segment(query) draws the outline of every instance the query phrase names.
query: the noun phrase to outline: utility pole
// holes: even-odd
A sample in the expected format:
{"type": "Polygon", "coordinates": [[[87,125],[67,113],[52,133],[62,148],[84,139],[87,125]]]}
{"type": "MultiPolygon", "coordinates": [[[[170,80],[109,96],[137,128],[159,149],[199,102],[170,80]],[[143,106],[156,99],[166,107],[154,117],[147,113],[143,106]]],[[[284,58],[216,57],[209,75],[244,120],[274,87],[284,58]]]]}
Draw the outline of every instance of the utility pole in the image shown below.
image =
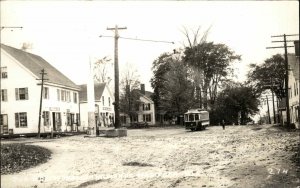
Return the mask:
{"type": "Polygon", "coordinates": [[[115,101],[114,105],[115,113],[115,120],[114,124],[115,128],[119,128],[120,126],[120,113],[119,96],[119,73],[118,56],[118,39],[119,37],[118,30],[127,29],[126,27],[118,27],[117,25],[113,28],[107,28],[107,30],[114,30],[115,34],[114,38],[115,40],[114,58],[114,63],[115,81],[115,101]]]}
{"type": "Polygon", "coordinates": [[[271,120],[270,113],[268,100],[268,96],[266,96],[267,105],[268,111],[268,118],[269,124],[271,124],[271,120]]]}
{"type": "Polygon", "coordinates": [[[272,77],[270,79],[271,83],[271,87],[272,97],[273,111],[273,116],[274,124],[277,123],[276,120],[275,108],[274,95],[274,83],[272,77]]]}
{"type": "Polygon", "coordinates": [[[293,46],[287,46],[287,42],[294,42],[294,40],[286,40],[286,37],[289,36],[298,36],[298,34],[295,34],[289,35],[284,34],[282,35],[271,36],[272,38],[277,37],[283,37],[283,41],[271,41],[274,42],[283,42],[284,44],[284,46],[271,47],[267,47],[267,49],[278,48],[284,48],[285,69],[285,89],[286,105],[286,109],[287,123],[287,127],[291,126],[290,125],[290,117],[289,100],[289,72],[288,65],[287,48],[290,47],[295,47],[293,46]]]}
{"type": "Polygon", "coordinates": [[[274,124],[277,123],[276,120],[275,107],[274,95],[274,91],[272,89],[271,93],[272,91],[272,97],[273,111],[273,116],[274,124]]]}
{"type": "Polygon", "coordinates": [[[42,81],[41,84],[41,92],[40,99],[39,114],[38,129],[38,133],[37,137],[40,138],[40,134],[41,120],[42,105],[43,97],[43,91],[44,81],[49,79],[44,79],[44,77],[47,73],[46,74],[44,69],[42,69],[40,75],[41,73],[42,77],[41,79],[37,79],[37,80],[41,80],[42,81]]]}
{"type": "MultiPolygon", "coordinates": [[[[149,42],[168,43],[174,44],[175,43],[170,41],[156,40],[143,39],[124,37],[120,37],[118,34],[118,30],[123,29],[127,29],[127,27],[118,27],[117,25],[113,28],[107,28],[107,30],[114,30],[115,34],[114,38],[115,38],[115,78],[115,104],[114,102],[115,110],[115,128],[121,127],[120,126],[120,113],[119,108],[120,110],[119,103],[119,76],[118,59],[118,39],[120,38],[124,39],[142,41],[149,42]]],[[[112,37],[110,36],[100,35],[99,37],[112,37]]]]}

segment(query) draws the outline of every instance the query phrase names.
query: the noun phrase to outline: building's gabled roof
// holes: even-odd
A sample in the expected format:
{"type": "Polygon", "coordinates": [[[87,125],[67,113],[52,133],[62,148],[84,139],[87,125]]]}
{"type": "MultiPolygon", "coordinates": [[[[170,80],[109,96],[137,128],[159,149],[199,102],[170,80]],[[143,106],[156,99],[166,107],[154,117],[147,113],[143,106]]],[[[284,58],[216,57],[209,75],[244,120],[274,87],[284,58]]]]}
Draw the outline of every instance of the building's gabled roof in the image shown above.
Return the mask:
{"type": "Polygon", "coordinates": [[[79,87],[72,81],[54,67],[41,57],[24,51],[19,49],[14,48],[3,44],[1,44],[1,48],[11,56],[14,58],[21,64],[35,75],[36,77],[41,78],[41,70],[44,69],[47,74],[44,79],[49,79],[45,82],[47,82],[77,89],[79,89],[79,87]]]}
{"type": "MultiPolygon", "coordinates": [[[[106,83],[98,83],[94,84],[94,93],[95,99],[96,101],[101,99],[102,96],[105,88],[106,87],[106,83]]],[[[84,85],[79,85],[80,89],[81,89],[79,93],[79,101],[83,102],[87,101],[87,84],[82,84],[84,85]]]]}
{"type": "Polygon", "coordinates": [[[295,80],[299,80],[299,57],[296,57],[295,54],[288,54],[288,63],[295,79],[295,80]]]}
{"type": "Polygon", "coordinates": [[[138,89],[134,89],[134,90],[131,91],[133,92],[137,92],[141,95],[140,96],[144,97],[149,100],[153,102],[152,97],[153,93],[149,91],[145,91],[145,93],[144,95],[142,91],[138,89]]]}
{"type": "Polygon", "coordinates": [[[152,97],[153,93],[148,91],[145,91],[145,96],[150,99],[152,100],[152,97]]]}

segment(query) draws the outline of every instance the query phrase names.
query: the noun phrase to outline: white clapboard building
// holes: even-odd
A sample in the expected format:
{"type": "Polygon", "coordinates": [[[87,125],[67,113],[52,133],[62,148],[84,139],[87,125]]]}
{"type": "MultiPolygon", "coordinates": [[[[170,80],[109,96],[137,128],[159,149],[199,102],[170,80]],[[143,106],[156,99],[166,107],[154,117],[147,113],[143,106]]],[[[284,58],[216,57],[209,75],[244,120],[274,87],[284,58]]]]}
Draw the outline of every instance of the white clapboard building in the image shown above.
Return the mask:
{"type": "Polygon", "coordinates": [[[75,131],[78,129],[77,125],[79,125],[79,87],[54,67],[41,57],[3,44],[1,44],[1,113],[0,118],[1,134],[15,134],[38,133],[39,112],[41,91],[41,72],[44,68],[45,74],[44,91],[42,95],[42,104],[41,133],[46,132],[57,131],[55,132],[75,131]]]}
{"type": "MultiPolygon", "coordinates": [[[[94,113],[95,111],[95,125],[103,127],[113,126],[114,116],[114,98],[107,84],[108,83],[97,83],[95,84],[94,85],[94,92],[95,108],[94,113]]],[[[81,88],[79,95],[80,97],[79,102],[80,100],[80,109],[81,125],[83,129],[83,130],[87,130],[90,125],[88,125],[88,101],[87,84],[83,85],[80,85],[80,90],[81,88]]]]}
{"type": "Polygon", "coordinates": [[[132,110],[131,115],[124,113],[126,112],[121,112],[120,114],[121,124],[123,125],[127,125],[131,123],[146,123],[150,126],[154,126],[156,122],[155,117],[155,107],[154,102],[151,98],[151,97],[153,93],[145,90],[145,84],[140,84],[141,89],[140,90],[136,89],[130,92],[136,93],[139,97],[137,105],[133,108],[136,108],[132,110]]]}

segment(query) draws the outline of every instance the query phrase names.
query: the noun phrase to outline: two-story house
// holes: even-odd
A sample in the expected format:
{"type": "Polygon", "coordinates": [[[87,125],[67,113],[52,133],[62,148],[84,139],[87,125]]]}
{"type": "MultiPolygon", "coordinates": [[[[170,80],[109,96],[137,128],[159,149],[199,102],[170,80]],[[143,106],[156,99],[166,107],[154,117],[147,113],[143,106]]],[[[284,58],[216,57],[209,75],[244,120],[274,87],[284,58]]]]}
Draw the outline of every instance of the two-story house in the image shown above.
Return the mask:
{"type": "Polygon", "coordinates": [[[76,131],[79,120],[79,87],[45,60],[41,57],[3,44],[1,44],[1,113],[0,118],[1,134],[11,133],[16,134],[37,133],[38,131],[41,88],[41,72],[44,68],[45,74],[45,78],[43,92],[42,94],[41,123],[40,129],[41,133],[53,131],[76,131]]]}
{"type": "Polygon", "coordinates": [[[126,124],[136,122],[147,122],[149,126],[154,125],[155,125],[156,121],[155,120],[155,108],[153,100],[151,99],[151,95],[154,93],[145,90],[145,85],[143,84],[141,84],[141,89],[139,90],[134,90],[131,92],[137,92],[139,96],[139,99],[137,105],[133,108],[136,108],[132,110],[135,112],[131,114],[131,119],[128,114],[122,113],[121,114],[121,122],[122,124],[126,124]]]}
{"type": "MultiPolygon", "coordinates": [[[[113,95],[111,92],[107,84],[108,83],[96,83],[94,85],[95,107],[95,122],[97,126],[107,127],[113,125],[114,117],[114,105],[113,107],[114,99],[113,95]]],[[[81,90],[79,94],[80,111],[81,123],[83,130],[87,130],[88,126],[88,113],[87,86],[86,84],[84,85],[80,85],[81,90]]]]}

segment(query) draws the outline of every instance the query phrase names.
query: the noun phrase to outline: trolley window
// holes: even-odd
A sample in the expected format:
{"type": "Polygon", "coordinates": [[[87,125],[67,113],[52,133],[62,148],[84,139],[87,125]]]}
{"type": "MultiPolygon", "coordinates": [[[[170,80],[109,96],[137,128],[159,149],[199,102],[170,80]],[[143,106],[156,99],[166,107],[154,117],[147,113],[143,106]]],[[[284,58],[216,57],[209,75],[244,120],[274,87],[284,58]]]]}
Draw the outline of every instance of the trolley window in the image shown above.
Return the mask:
{"type": "Polygon", "coordinates": [[[195,120],[199,120],[199,114],[195,114],[195,120]]]}
{"type": "Polygon", "coordinates": [[[189,115],[185,114],[185,121],[188,121],[188,116],[189,115]]]}
{"type": "Polygon", "coordinates": [[[195,115],[191,114],[189,116],[189,121],[194,121],[194,116],[195,115]]]}

